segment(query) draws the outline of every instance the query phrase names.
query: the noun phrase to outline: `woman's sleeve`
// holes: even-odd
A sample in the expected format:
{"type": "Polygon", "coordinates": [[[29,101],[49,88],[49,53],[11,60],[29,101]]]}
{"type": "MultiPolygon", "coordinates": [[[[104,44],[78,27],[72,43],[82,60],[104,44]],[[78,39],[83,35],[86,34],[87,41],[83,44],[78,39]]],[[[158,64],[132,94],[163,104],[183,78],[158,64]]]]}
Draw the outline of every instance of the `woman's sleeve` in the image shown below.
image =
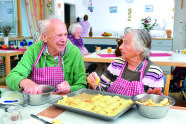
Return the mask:
{"type": "Polygon", "coordinates": [[[164,82],[163,71],[159,67],[155,65],[151,65],[143,79],[143,81],[142,81],[144,85],[144,91],[147,92],[149,88],[154,89],[155,87],[162,88],[162,94],[164,91],[164,82]]]}
{"type": "Polygon", "coordinates": [[[80,48],[80,49],[82,56],[86,56],[84,55],[88,54],[88,49],[87,51],[86,47],[82,46],[84,47],[80,48]]]}
{"type": "Polygon", "coordinates": [[[100,80],[101,79],[101,81],[99,83],[98,88],[97,86],[97,90],[103,91],[107,91],[110,86],[111,83],[115,81],[119,74],[118,72],[120,72],[120,67],[117,66],[115,60],[108,66],[108,67],[101,76],[100,80]]]}

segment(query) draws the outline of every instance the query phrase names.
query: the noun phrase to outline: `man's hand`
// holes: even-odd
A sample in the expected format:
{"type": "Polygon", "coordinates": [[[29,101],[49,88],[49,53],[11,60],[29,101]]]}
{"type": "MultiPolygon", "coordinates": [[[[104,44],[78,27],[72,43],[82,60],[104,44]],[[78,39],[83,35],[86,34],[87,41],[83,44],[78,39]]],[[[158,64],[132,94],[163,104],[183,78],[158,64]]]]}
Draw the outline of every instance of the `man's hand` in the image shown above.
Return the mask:
{"type": "Polygon", "coordinates": [[[97,79],[100,79],[96,72],[93,72],[88,76],[87,81],[91,86],[93,89],[96,89],[99,82],[96,81],[100,81],[97,79]]]}
{"type": "Polygon", "coordinates": [[[70,86],[68,82],[66,81],[65,81],[61,83],[56,86],[57,90],[57,93],[62,93],[66,94],[71,92],[70,86]]]}
{"type": "Polygon", "coordinates": [[[28,94],[41,94],[42,93],[42,89],[41,86],[36,84],[36,83],[29,79],[25,79],[21,80],[21,82],[19,84],[21,88],[23,88],[25,93],[28,94]]]}
{"type": "Polygon", "coordinates": [[[150,87],[147,92],[148,94],[152,94],[163,95],[162,93],[161,93],[162,89],[157,87],[152,90],[150,87]]]}

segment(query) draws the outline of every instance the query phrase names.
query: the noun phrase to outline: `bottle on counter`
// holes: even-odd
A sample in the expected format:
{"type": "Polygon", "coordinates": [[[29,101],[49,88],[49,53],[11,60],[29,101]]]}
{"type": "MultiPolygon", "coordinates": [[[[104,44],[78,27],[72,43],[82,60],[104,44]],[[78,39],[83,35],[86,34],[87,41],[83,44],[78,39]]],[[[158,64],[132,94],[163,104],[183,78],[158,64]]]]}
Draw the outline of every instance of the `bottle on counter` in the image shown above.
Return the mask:
{"type": "Polygon", "coordinates": [[[176,49],[178,50],[174,50],[174,52],[178,53],[182,53],[186,54],[186,49],[176,49]]]}
{"type": "Polygon", "coordinates": [[[176,53],[181,53],[183,51],[180,49],[178,49],[173,51],[176,53]]]}
{"type": "Polygon", "coordinates": [[[93,36],[92,27],[90,27],[89,37],[92,37],[93,36]]]}
{"type": "Polygon", "coordinates": [[[101,54],[101,47],[96,47],[96,54],[101,54]]]}

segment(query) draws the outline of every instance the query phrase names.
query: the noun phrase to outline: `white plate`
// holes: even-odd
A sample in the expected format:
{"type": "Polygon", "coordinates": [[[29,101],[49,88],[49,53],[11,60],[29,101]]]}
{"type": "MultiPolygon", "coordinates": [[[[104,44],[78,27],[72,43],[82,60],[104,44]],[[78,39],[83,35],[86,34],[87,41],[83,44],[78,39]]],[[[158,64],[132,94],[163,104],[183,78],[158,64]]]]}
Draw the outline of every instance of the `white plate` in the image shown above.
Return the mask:
{"type": "Polygon", "coordinates": [[[24,98],[23,94],[19,93],[21,92],[15,91],[6,91],[6,92],[2,94],[2,96],[0,100],[0,104],[8,104],[6,105],[12,104],[10,105],[15,104],[20,104],[24,103],[24,98]],[[4,101],[15,101],[13,100],[18,100],[18,102],[14,102],[4,103],[4,101]]]}

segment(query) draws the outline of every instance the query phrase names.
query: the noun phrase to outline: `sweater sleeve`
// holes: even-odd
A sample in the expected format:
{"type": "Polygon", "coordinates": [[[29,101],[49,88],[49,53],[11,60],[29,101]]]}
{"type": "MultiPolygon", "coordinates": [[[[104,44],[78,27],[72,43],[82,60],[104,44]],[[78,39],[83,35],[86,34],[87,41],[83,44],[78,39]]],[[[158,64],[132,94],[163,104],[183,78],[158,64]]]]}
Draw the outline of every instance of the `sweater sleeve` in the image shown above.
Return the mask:
{"type": "Polygon", "coordinates": [[[33,59],[34,55],[33,57],[34,52],[33,51],[33,47],[29,47],[23,55],[23,56],[20,61],[15,68],[14,67],[8,75],[6,79],[6,85],[11,89],[15,90],[19,90],[20,87],[19,86],[20,81],[26,78],[27,78],[31,71],[32,67],[34,63],[34,57],[33,59]]]}
{"type": "Polygon", "coordinates": [[[85,88],[87,84],[86,80],[86,76],[85,71],[84,62],[80,51],[79,48],[78,48],[74,46],[70,49],[72,49],[72,51],[69,51],[75,54],[71,54],[70,58],[68,55],[68,61],[71,61],[72,64],[67,67],[67,71],[69,71],[65,73],[71,73],[66,75],[69,75],[69,77],[66,77],[66,78],[70,85],[71,91],[72,92],[78,90],[82,88],[85,88]]]}
{"type": "Polygon", "coordinates": [[[101,76],[101,80],[97,88],[97,90],[103,91],[107,91],[110,86],[110,84],[112,84],[116,79],[118,77],[123,65],[124,61],[121,59],[115,59],[108,67],[101,76]]]}
{"type": "Polygon", "coordinates": [[[144,91],[147,92],[149,88],[154,89],[156,87],[162,88],[162,94],[164,90],[164,83],[163,72],[160,67],[159,67],[155,65],[150,65],[150,67],[147,72],[142,81],[144,84],[144,91]]]}

